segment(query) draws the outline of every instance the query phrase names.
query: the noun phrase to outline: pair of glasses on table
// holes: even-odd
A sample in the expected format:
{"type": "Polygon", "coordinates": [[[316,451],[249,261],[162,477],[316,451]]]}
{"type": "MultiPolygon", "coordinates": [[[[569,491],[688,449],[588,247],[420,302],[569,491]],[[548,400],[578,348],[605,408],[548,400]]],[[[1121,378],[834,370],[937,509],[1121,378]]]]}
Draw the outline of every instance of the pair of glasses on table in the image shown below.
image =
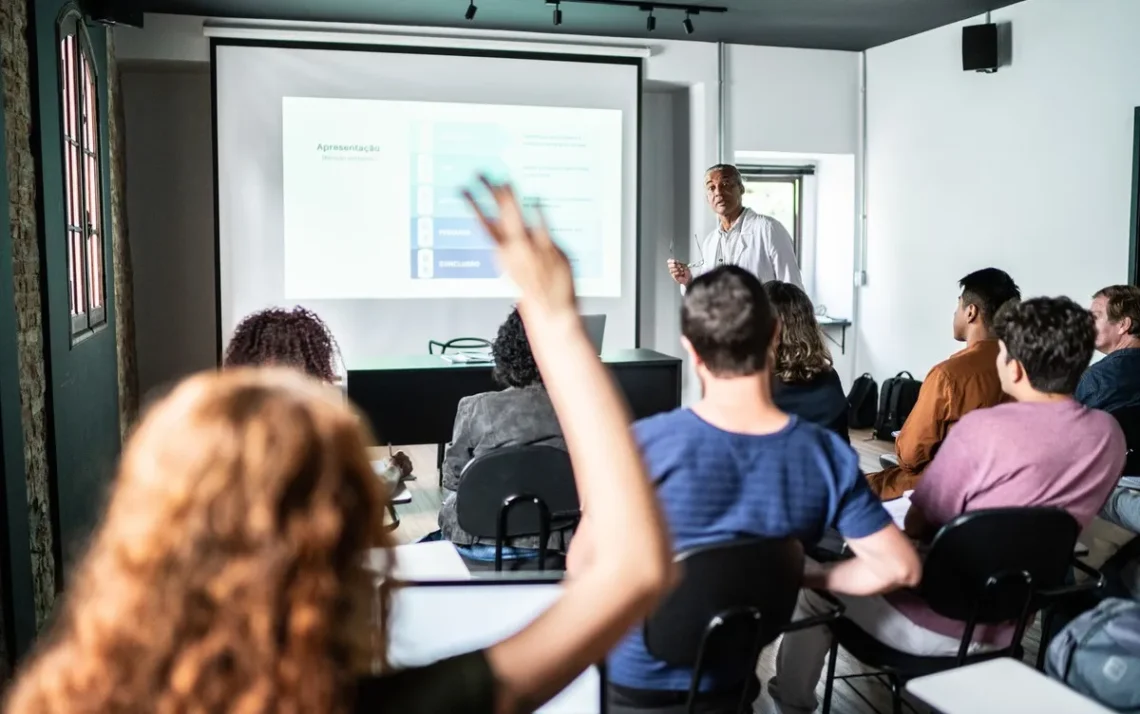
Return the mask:
{"type": "MultiPolygon", "coordinates": [[[[693,238],[693,243],[697,246],[700,259],[696,262],[685,264],[690,270],[695,269],[702,268],[706,263],[698,236],[694,233],[693,238]]],[[[670,237],[669,254],[670,258],[675,260],[675,238],[670,237]]]]}

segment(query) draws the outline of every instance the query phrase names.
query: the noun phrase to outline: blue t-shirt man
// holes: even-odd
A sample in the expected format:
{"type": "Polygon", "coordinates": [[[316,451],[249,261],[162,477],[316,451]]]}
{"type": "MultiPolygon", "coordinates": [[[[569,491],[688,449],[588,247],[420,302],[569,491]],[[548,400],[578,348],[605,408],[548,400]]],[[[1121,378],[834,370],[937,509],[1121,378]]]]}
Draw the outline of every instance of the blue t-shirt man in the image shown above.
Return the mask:
{"type": "MultiPolygon", "coordinates": [[[[892,521],[859,469],[857,454],[837,434],[792,416],[780,431],[764,435],[732,433],[713,426],[689,409],[680,409],[635,423],[635,434],[674,539],[674,551],[746,537],[797,537],[809,544],[818,542],[827,527],[835,528],[846,538],[857,539],[876,534],[892,521]]],[[[609,657],[607,674],[612,683],[632,689],[686,691],[690,685],[691,669],[670,666],[648,655],[640,625],[619,644],[609,657]]],[[[740,685],[713,671],[702,682],[702,690],[724,690],[740,685]]]]}
{"type": "Polygon", "coordinates": [[[1074,398],[1084,406],[1109,412],[1114,412],[1121,409],[1140,406],[1140,348],[1126,348],[1113,351],[1087,369],[1079,382],[1074,398]]]}

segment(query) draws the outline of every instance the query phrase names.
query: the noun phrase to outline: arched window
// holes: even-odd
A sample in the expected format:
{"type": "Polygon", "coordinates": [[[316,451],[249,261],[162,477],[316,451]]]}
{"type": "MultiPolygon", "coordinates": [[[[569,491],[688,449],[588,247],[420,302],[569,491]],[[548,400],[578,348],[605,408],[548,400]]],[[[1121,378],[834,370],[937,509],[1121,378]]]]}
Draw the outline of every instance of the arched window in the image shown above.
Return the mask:
{"type": "Polygon", "coordinates": [[[72,336],[78,336],[106,323],[101,154],[99,143],[99,105],[97,87],[97,70],[90,42],[80,14],[74,11],[64,15],[59,24],[59,72],[62,95],[61,122],[63,157],[65,220],[69,276],[69,296],[72,336]]]}

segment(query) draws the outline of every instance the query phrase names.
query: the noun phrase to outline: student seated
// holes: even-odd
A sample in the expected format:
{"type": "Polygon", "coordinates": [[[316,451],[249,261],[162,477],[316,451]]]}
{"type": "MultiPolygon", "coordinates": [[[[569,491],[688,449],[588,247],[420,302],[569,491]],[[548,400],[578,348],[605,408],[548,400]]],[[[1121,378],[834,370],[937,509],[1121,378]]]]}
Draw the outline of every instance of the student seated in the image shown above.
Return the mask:
{"type": "Polygon", "coordinates": [[[997,405],[1005,400],[994,364],[999,349],[993,330],[994,316],[1004,303],[1020,298],[1020,290],[1007,273],[995,268],[986,268],[967,275],[959,281],[961,292],[953,318],[953,335],[955,340],[966,343],[966,347],[930,370],[920,389],[916,403],[896,439],[897,465],[868,476],[873,491],[885,500],[895,499],[914,487],[952,427],[966,414],[976,409],[997,405]]]}
{"type": "MultiPolygon", "coordinates": [[[[938,529],[962,513],[980,509],[1023,506],[1060,507],[1069,512],[1083,528],[1096,515],[1119,476],[1125,453],[1123,433],[1110,415],[1080,405],[1071,396],[1093,350],[1093,324],[1088,312],[1067,298],[1038,298],[1009,305],[998,314],[994,330],[1000,341],[996,367],[1003,390],[1016,402],[974,411],[964,417],[946,439],[915,489],[906,521],[907,534],[919,540],[930,540],[938,529]]],[[[920,656],[956,655],[966,624],[937,616],[912,592],[901,592],[879,597],[838,597],[846,606],[845,617],[878,640],[898,650],[920,656]]],[[[814,693],[830,644],[829,629],[816,628],[783,637],[772,692],[782,714],[813,711],[816,705],[814,693]]],[[[1009,646],[1013,626],[978,626],[971,649],[976,652],[1009,646]]],[[[800,596],[798,618],[828,611],[828,603],[806,589],[800,596]]]]}
{"type": "MultiPolygon", "coordinates": [[[[856,557],[838,567],[805,573],[805,585],[855,593],[881,592],[918,582],[921,565],[911,544],[894,524],[860,472],[856,453],[837,434],[793,415],[784,414],[772,401],[771,349],[779,326],[763,287],[757,278],[738,266],[723,266],[695,278],[684,295],[681,318],[682,341],[704,389],[698,404],[637,422],[634,432],[666,516],[676,551],[746,537],[795,537],[814,544],[828,527],[835,528],[847,539],[856,557]]],[[[611,712],[644,711],[669,692],[683,705],[692,670],[657,661],[648,653],[640,627],[626,637],[608,658],[611,712]]],[[[758,691],[758,682],[734,680],[736,669],[713,668],[704,680],[701,711],[734,710],[742,685],[758,691]]],[[[577,541],[572,549],[571,570],[582,548],[577,541]]]]}
{"type": "Polygon", "coordinates": [[[384,502],[369,466],[361,417],[323,386],[291,370],[226,370],[189,379],[151,410],[127,442],[104,517],[68,585],[62,607],[6,694],[2,709],[9,714],[160,712],[298,712],[328,714],[367,712],[486,714],[535,710],[599,660],[628,629],[649,614],[672,580],[673,569],[662,519],[627,423],[630,415],[577,318],[570,265],[542,227],[527,227],[510,190],[493,186],[500,220],[480,219],[498,246],[499,262],[522,291],[521,306],[545,382],[571,441],[577,488],[591,506],[588,516],[593,534],[603,542],[546,614],[503,642],[433,664],[392,672],[385,662],[392,578],[364,571],[364,550],[391,544],[381,525],[384,502]]]}
{"type": "Polygon", "coordinates": [[[1094,296],[1091,309],[1096,325],[1096,349],[1105,355],[1104,359],[1087,368],[1074,395],[1078,401],[1089,407],[1114,412],[1123,408],[1140,406],[1140,286],[1118,285],[1104,288],[1094,296]]]}
{"type": "Polygon", "coordinates": [[[291,309],[270,308],[248,315],[237,325],[225,352],[223,363],[224,367],[259,366],[290,366],[301,370],[312,377],[330,383],[338,381],[338,369],[340,361],[339,347],[329,328],[315,313],[300,306],[291,309]]]}
{"type": "MultiPolygon", "coordinates": [[[[566,449],[557,417],[533,356],[521,315],[516,307],[500,327],[492,346],[494,362],[493,377],[505,389],[466,397],[459,401],[452,440],[446,449],[442,466],[441,483],[448,493],[441,507],[438,520],[442,537],[458,545],[475,547],[480,541],[459,528],[456,510],[457,495],[464,467],[474,458],[492,450],[506,446],[543,445],[566,449]]],[[[464,551],[469,557],[494,559],[493,543],[483,548],[469,548],[464,551]]],[[[537,549],[539,544],[537,536],[511,540],[514,548],[537,549]]],[[[548,546],[565,550],[568,533],[556,532],[551,534],[548,546]]]]}
{"type": "Polygon", "coordinates": [[[845,441],[849,441],[848,426],[848,402],[816,318],[813,304],[805,292],[794,284],[769,280],[764,287],[779,324],[773,367],[772,398],[778,409],[834,431],[845,441]]]}
{"type": "MultiPolygon", "coordinates": [[[[298,369],[311,377],[330,384],[340,382],[338,370],[342,362],[338,344],[327,324],[315,313],[299,305],[291,309],[270,308],[248,315],[237,325],[225,352],[223,363],[224,368],[245,367],[286,366],[298,369]]],[[[390,455],[378,468],[378,475],[389,489],[395,490],[401,481],[411,477],[414,468],[410,458],[401,450],[390,455]]]]}

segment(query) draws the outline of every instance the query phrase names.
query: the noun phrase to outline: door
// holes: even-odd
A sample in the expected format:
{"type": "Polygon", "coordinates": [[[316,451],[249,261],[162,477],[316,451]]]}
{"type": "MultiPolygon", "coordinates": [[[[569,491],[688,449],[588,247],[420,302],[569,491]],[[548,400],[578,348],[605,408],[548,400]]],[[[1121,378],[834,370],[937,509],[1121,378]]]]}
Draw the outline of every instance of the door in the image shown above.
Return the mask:
{"type": "Polygon", "coordinates": [[[67,0],[34,0],[35,57],[41,177],[40,219],[49,420],[49,464],[53,477],[57,545],[64,575],[88,536],[102,508],[120,444],[110,222],[107,52],[105,27],[85,21],[74,2],[67,0]]]}

